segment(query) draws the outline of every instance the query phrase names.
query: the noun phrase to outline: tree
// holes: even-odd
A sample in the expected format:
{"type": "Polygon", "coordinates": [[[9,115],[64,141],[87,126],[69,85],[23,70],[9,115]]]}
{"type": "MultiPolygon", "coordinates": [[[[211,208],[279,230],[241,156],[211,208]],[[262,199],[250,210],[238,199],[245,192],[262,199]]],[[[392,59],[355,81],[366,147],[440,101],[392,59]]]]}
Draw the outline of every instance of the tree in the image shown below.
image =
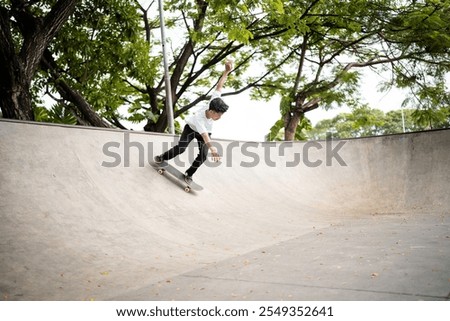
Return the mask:
{"type": "MultiPolygon", "coordinates": [[[[430,108],[434,108],[433,102],[440,101],[442,105],[448,98],[443,80],[449,67],[448,54],[450,43],[448,36],[450,4],[443,0],[432,0],[408,2],[389,0],[372,1],[322,0],[260,0],[256,1],[216,0],[165,0],[171,64],[170,70],[174,115],[179,118],[199,103],[206,100],[219,77],[224,58],[235,58],[235,69],[231,75],[224,96],[238,94],[249,89],[253,99],[265,100],[277,95],[282,96],[281,117],[273,128],[271,137],[277,137],[284,128],[284,138],[288,140],[300,139],[309,125],[304,114],[319,107],[330,108],[343,105],[354,107],[359,105],[357,87],[359,76],[357,68],[383,68],[392,70],[392,81],[384,86],[409,86],[415,91],[409,103],[417,105],[418,98],[430,108]]],[[[145,130],[163,132],[167,126],[164,83],[159,34],[159,22],[156,2],[149,0],[104,0],[92,1],[82,0],[52,43],[47,42],[39,63],[40,72],[36,74],[31,88],[20,88],[25,91],[31,90],[34,104],[42,107],[39,97],[44,92],[53,97],[56,103],[52,113],[36,108],[41,117],[65,119],[64,112],[68,111],[77,119],[77,123],[125,128],[121,122],[124,118],[136,122],[146,121],[145,130]]],[[[3,24],[9,37],[3,37],[18,46],[19,38],[36,28],[28,26],[20,15],[16,14],[22,2],[27,18],[35,23],[50,13],[56,1],[16,1],[2,7],[3,24]]],[[[14,71],[14,61],[5,60],[14,71]]],[[[18,117],[4,112],[5,117],[18,117]]]]}
{"type": "Polygon", "coordinates": [[[436,114],[431,127],[428,118],[424,121],[416,116],[417,109],[409,109],[395,110],[385,113],[378,109],[373,109],[365,105],[353,109],[348,113],[341,113],[331,119],[326,119],[319,122],[312,128],[306,132],[306,136],[310,139],[326,139],[329,134],[335,138],[354,138],[381,135],[403,133],[403,124],[406,132],[420,131],[429,129],[450,128],[450,107],[436,109],[436,114]]]}
{"type": "MultiPolygon", "coordinates": [[[[207,97],[208,90],[213,87],[208,79],[216,79],[218,75],[212,68],[225,57],[231,55],[236,59],[236,80],[232,84],[235,91],[226,94],[236,94],[246,90],[252,90],[252,98],[265,100],[277,94],[283,97],[281,105],[282,118],[272,128],[272,138],[277,136],[276,130],[283,124],[286,141],[301,137],[301,132],[308,123],[303,117],[306,113],[321,106],[328,108],[337,105],[357,106],[358,102],[356,98],[359,75],[353,69],[386,65],[392,69],[394,78],[401,75],[403,68],[408,69],[411,64],[427,66],[443,73],[448,67],[446,56],[448,49],[444,46],[433,46],[433,52],[424,48],[428,41],[433,41],[431,34],[447,30],[449,19],[446,1],[421,2],[405,5],[396,1],[341,1],[261,0],[257,1],[175,1],[167,3],[167,10],[174,15],[172,22],[175,29],[185,36],[186,41],[174,51],[171,79],[175,116],[179,116],[207,97]],[[263,65],[261,73],[250,75],[246,73],[251,62],[260,61],[263,65]],[[433,18],[434,23],[428,23],[427,19],[417,22],[416,15],[425,15],[433,18]],[[198,92],[203,87],[207,87],[206,94],[198,92]]],[[[166,127],[165,111],[153,104],[151,108],[153,115],[158,115],[148,121],[146,129],[159,131],[166,127]]],[[[158,86],[152,88],[153,94],[160,94],[162,87],[162,78],[158,86]]]]}
{"type": "Polygon", "coordinates": [[[40,93],[44,92],[56,101],[55,107],[68,109],[77,120],[77,124],[83,124],[103,127],[112,125],[124,129],[118,111],[120,107],[127,104],[133,91],[132,87],[127,83],[127,79],[134,68],[141,68],[146,72],[149,68],[143,68],[141,61],[145,59],[147,67],[149,48],[139,36],[140,18],[135,8],[125,1],[104,1],[82,1],[77,7],[74,13],[61,30],[58,36],[47,49],[41,63],[41,73],[35,84],[35,92],[40,93]]]}
{"type": "Polygon", "coordinates": [[[384,133],[384,127],[386,124],[385,114],[380,110],[371,108],[365,105],[351,109],[353,110],[349,113],[342,113],[331,119],[320,121],[307,135],[314,139],[325,139],[328,134],[330,134],[335,138],[350,138],[379,135],[384,133]]]}
{"type": "Polygon", "coordinates": [[[0,106],[4,117],[28,120],[34,119],[31,97],[31,83],[42,58],[47,47],[68,18],[74,11],[77,0],[58,0],[47,14],[37,17],[31,16],[29,10],[34,1],[27,1],[13,0],[9,9],[2,3],[0,10],[0,71],[2,75],[0,82],[0,106]],[[12,16],[17,23],[14,27],[19,29],[23,37],[20,48],[11,31],[13,22],[12,16]]]}
{"type": "Polygon", "coordinates": [[[386,113],[383,116],[384,121],[382,134],[391,134],[402,133],[405,129],[405,132],[410,132],[424,130],[425,128],[417,124],[412,115],[415,109],[408,109],[404,108],[400,110],[393,110],[386,113]]]}
{"type": "MultiPolygon", "coordinates": [[[[259,1],[197,1],[166,1],[166,9],[171,17],[167,25],[177,32],[177,41],[172,42],[173,53],[170,79],[172,91],[172,98],[175,118],[181,116],[190,109],[208,98],[223,68],[222,63],[225,58],[230,57],[236,59],[235,70],[227,83],[236,91],[223,94],[224,96],[236,94],[257,86],[263,78],[274,70],[267,70],[264,75],[254,79],[242,77],[252,62],[263,56],[262,51],[268,51],[274,48],[260,48],[257,44],[262,42],[269,43],[271,39],[284,32],[285,28],[279,30],[279,25],[271,26],[266,16],[275,15],[280,8],[280,1],[269,0],[259,1]],[[215,67],[220,64],[220,71],[215,67]],[[273,13],[266,12],[275,9],[273,13]]],[[[133,110],[144,115],[149,113],[153,116],[148,119],[145,130],[154,131],[163,131],[167,125],[166,111],[163,107],[165,102],[161,95],[164,88],[162,75],[159,73],[160,79],[152,84],[146,83],[137,85],[136,89],[143,94],[147,94],[150,106],[140,105],[141,109],[133,110]]],[[[151,32],[151,27],[157,24],[146,21],[151,5],[147,8],[140,6],[145,21],[147,40],[151,32]]]]}
{"type": "MultiPolygon", "coordinates": [[[[279,84],[281,93],[288,91],[291,101],[289,109],[281,111],[285,127],[285,140],[293,140],[297,127],[304,117],[306,113],[321,106],[329,109],[334,105],[356,106],[358,102],[354,100],[359,76],[353,69],[366,67],[383,66],[392,70],[393,78],[392,84],[403,85],[405,77],[412,81],[417,81],[414,75],[418,74],[418,70],[426,70],[433,81],[422,79],[420,89],[430,88],[434,81],[442,88],[444,74],[449,70],[448,56],[450,41],[448,34],[450,18],[449,3],[445,1],[420,1],[408,2],[386,1],[314,1],[310,2],[290,1],[285,7],[285,24],[294,30],[295,36],[288,35],[289,45],[282,37],[279,46],[295,51],[296,63],[292,58],[289,62],[296,65],[297,72],[295,76],[288,73],[281,73],[276,77],[268,79],[272,84],[279,84]],[[293,85],[285,86],[285,79],[295,79],[293,85]],[[295,25],[295,17],[301,17],[295,25]]],[[[424,96],[437,98],[441,93],[423,90],[424,96]]]]}
{"type": "MultiPolygon", "coordinates": [[[[164,131],[167,124],[159,39],[152,34],[159,27],[154,1],[144,5],[139,2],[100,0],[95,2],[82,1],[51,46],[46,48],[41,60],[41,70],[33,84],[34,103],[43,106],[38,97],[44,92],[55,100],[57,108],[69,109],[77,118],[77,122],[98,126],[105,126],[103,119],[116,126],[123,128],[119,107],[127,106],[131,116],[127,120],[136,121],[147,119],[146,130],[164,131]],[[138,23],[138,12],[141,16],[142,30],[138,23]]],[[[166,9],[172,13],[167,25],[176,30],[178,40],[173,42],[173,62],[171,68],[171,78],[173,102],[176,117],[180,116],[201,101],[206,100],[220,72],[214,67],[231,54],[242,57],[236,67],[235,78],[230,81],[234,88],[251,89],[252,83],[243,88],[239,77],[258,53],[258,49],[244,48],[249,42],[273,36],[271,29],[257,25],[260,19],[248,9],[259,5],[250,1],[246,4],[235,6],[234,1],[166,1],[166,9]]],[[[47,9],[51,7],[52,1],[48,0],[41,3],[30,2],[27,7],[27,16],[35,20],[47,9]]],[[[41,119],[52,118],[40,107],[38,111],[41,119]]],[[[25,28],[18,32],[11,27],[18,37],[29,29],[25,28]]],[[[9,13],[15,10],[11,6],[9,13]]]]}

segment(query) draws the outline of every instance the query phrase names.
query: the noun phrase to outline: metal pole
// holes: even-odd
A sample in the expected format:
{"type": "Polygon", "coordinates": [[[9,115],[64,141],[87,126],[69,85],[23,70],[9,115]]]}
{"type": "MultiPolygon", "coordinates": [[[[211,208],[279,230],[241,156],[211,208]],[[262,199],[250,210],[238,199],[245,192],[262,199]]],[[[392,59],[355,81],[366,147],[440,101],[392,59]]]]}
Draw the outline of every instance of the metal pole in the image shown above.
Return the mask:
{"type": "Polygon", "coordinates": [[[166,108],[168,124],[169,134],[175,134],[174,123],[174,118],[172,106],[172,93],[170,81],[169,70],[166,52],[166,47],[165,26],[164,19],[163,0],[159,0],[159,13],[160,21],[161,37],[162,47],[164,66],[164,72],[166,91],[166,108]]]}
{"type": "Polygon", "coordinates": [[[406,132],[405,123],[405,119],[403,107],[401,107],[402,122],[403,132],[404,133],[406,132]]]}

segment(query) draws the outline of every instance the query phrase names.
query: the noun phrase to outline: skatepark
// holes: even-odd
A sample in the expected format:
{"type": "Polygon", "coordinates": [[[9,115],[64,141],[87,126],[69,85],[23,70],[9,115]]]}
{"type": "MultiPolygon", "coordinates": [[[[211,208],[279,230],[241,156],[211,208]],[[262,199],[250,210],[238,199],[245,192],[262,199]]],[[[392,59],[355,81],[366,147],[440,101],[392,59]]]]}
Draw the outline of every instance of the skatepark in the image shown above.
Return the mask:
{"type": "MultiPolygon", "coordinates": [[[[218,140],[223,157],[221,164],[208,163],[197,172],[195,180],[204,187],[203,191],[186,193],[174,180],[160,175],[147,163],[149,159],[172,144],[176,138],[170,135],[0,120],[0,295],[3,300],[333,300],[450,300],[450,129],[348,140],[265,143],[218,140]]],[[[193,148],[171,164],[186,166],[197,150],[193,148]]]]}

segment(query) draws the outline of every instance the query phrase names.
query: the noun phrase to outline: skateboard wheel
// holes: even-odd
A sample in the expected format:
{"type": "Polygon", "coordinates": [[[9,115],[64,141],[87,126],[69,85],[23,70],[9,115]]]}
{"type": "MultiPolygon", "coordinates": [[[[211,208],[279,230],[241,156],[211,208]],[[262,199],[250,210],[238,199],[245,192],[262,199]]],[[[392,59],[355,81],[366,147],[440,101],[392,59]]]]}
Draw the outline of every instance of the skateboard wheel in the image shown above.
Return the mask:
{"type": "Polygon", "coordinates": [[[188,193],[190,192],[191,188],[189,187],[185,187],[184,191],[188,193]]]}
{"type": "Polygon", "coordinates": [[[163,175],[165,170],[163,169],[159,169],[158,172],[160,175],[163,175]]]}

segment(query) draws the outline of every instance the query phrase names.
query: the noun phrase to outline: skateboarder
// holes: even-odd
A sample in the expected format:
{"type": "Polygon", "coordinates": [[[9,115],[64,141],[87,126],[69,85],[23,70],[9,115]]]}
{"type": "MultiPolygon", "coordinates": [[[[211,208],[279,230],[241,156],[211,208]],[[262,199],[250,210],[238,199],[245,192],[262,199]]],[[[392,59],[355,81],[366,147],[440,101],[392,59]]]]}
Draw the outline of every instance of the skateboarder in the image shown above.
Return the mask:
{"type": "Polygon", "coordinates": [[[229,74],[233,69],[233,65],[231,61],[227,60],[225,64],[225,69],[214,91],[208,104],[186,119],[186,124],[177,145],[172,148],[161,155],[155,156],[154,160],[157,164],[169,160],[184,152],[190,143],[194,138],[198,141],[199,153],[189,169],[185,173],[185,180],[187,184],[191,184],[193,175],[206,159],[209,149],[212,155],[213,161],[219,161],[221,157],[212,143],[211,138],[211,133],[214,121],[219,120],[223,114],[228,110],[228,105],[220,98],[223,86],[229,74]]]}

